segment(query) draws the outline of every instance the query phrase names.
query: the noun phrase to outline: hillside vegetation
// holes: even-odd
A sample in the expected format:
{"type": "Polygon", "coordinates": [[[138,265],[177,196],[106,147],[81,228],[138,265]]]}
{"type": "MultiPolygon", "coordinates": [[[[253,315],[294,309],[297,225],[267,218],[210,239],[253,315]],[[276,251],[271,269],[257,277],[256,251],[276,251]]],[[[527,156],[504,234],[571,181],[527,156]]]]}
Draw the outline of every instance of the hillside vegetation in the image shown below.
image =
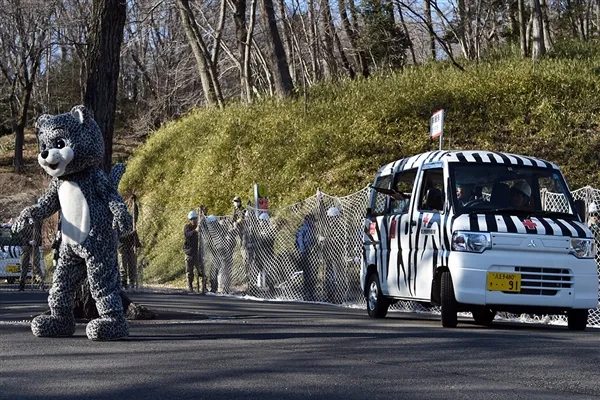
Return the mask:
{"type": "Polygon", "coordinates": [[[437,109],[446,108],[445,149],[486,149],[531,155],[556,162],[563,169],[572,189],[589,184],[600,186],[600,43],[559,45],[553,56],[536,63],[507,55],[500,55],[485,62],[468,65],[464,73],[445,63],[434,63],[364,80],[346,81],[318,86],[292,100],[281,102],[273,100],[258,101],[252,106],[233,104],[223,110],[209,109],[198,110],[152,134],[144,145],[136,150],[122,182],[122,192],[136,191],[152,222],[144,236],[153,238],[145,248],[150,261],[149,278],[160,281],[171,280],[183,272],[181,231],[187,210],[204,203],[212,214],[229,214],[233,194],[240,194],[244,199],[251,198],[253,183],[268,184],[271,204],[275,207],[291,204],[314,194],[317,188],[334,195],[347,195],[369,183],[380,165],[409,155],[437,148],[439,142],[428,139],[429,116],[437,109]]]}

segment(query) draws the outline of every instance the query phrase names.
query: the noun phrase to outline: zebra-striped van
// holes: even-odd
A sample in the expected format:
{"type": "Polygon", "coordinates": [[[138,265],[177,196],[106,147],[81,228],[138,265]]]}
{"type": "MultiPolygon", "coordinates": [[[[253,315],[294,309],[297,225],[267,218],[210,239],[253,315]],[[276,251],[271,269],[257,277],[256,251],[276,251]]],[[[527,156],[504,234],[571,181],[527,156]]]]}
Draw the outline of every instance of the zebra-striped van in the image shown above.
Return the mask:
{"type": "Polygon", "coordinates": [[[380,318],[386,316],[389,305],[398,300],[411,300],[430,305],[441,305],[442,326],[454,328],[457,324],[457,312],[470,311],[478,324],[491,324],[498,310],[519,313],[567,314],[569,329],[584,330],[587,324],[588,310],[598,305],[598,277],[593,236],[584,223],[585,205],[574,201],[559,169],[555,164],[531,157],[488,151],[434,151],[395,161],[380,168],[371,187],[370,202],[366,214],[361,280],[370,316],[380,318]]]}

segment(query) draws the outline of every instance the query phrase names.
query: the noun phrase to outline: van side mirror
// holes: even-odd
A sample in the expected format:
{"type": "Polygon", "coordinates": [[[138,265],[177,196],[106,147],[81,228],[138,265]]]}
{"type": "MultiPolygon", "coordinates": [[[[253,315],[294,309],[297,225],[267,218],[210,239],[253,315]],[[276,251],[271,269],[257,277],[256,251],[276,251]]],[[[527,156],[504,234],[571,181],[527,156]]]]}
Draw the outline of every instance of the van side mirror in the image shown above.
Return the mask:
{"type": "Polygon", "coordinates": [[[577,214],[582,222],[586,222],[586,209],[585,202],[583,199],[579,199],[574,201],[577,214]]]}

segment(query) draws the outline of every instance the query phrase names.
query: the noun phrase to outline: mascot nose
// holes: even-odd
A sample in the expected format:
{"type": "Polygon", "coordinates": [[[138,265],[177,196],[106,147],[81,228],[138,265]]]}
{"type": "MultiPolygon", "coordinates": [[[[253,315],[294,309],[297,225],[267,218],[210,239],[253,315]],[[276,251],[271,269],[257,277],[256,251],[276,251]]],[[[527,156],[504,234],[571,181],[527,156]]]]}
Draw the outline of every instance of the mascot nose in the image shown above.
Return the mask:
{"type": "Polygon", "coordinates": [[[45,150],[40,153],[42,154],[40,154],[43,159],[46,159],[48,156],[49,152],[46,150],[45,150]]]}

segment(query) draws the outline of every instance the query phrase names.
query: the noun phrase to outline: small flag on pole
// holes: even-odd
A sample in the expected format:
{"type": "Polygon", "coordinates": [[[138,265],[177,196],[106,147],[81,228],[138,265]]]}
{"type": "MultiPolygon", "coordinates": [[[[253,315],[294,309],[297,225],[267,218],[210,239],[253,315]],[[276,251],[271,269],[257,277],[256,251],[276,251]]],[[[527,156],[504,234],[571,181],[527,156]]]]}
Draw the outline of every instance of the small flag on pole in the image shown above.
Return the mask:
{"type": "Polygon", "coordinates": [[[444,113],[444,109],[435,112],[432,116],[430,120],[430,138],[433,139],[443,136],[444,113]]]}
{"type": "Polygon", "coordinates": [[[443,146],[443,136],[444,114],[444,108],[435,112],[432,116],[430,120],[430,139],[439,138],[439,150],[442,150],[443,146]]]}

